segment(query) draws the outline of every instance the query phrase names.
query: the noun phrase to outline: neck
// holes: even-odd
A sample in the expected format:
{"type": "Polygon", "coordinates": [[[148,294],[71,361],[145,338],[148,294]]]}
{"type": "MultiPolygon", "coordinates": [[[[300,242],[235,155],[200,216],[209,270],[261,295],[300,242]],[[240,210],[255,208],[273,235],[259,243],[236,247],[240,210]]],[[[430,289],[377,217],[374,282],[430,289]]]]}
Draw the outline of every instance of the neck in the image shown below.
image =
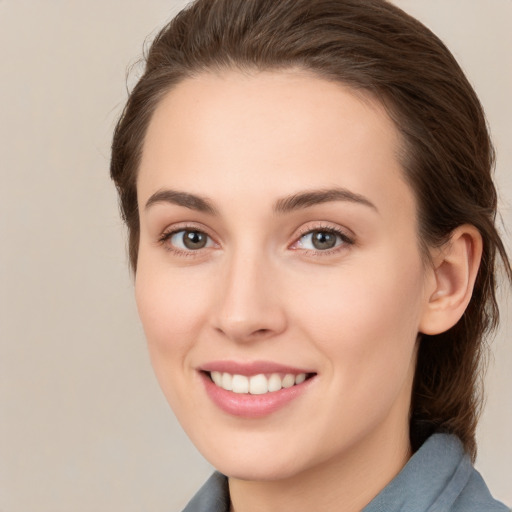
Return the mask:
{"type": "Polygon", "coordinates": [[[387,430],[359,442],[337,459],[331,459],[300,473],[284,479],[268,481],[247,481],[230,478],[229,484],[231,503],[231,512],[298,512],[315,510],[343,512],[352,512],[361,511],[401,470],[410,458],[411,450],[408,434],[408,428],[398,430],[401,434],[397,436],[397,430],[390,436],[387,430]]]}

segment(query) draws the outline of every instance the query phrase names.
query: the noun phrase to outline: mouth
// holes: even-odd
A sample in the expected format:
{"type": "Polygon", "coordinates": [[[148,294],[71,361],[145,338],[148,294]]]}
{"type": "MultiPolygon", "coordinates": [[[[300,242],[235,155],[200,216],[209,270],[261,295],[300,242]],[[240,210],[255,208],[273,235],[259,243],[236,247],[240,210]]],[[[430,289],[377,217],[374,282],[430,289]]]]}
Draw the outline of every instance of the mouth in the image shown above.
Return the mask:
{"type": "Polygon", "coordinates": [[[205,373],[216,386],[224,390],[239,394],[262,395],[278,392],[282,389],[287,389],[301,384],[315,375],[314,373],[300,373],[296,374],[292,373],[261,373],[249,376],[235,373],[216,371],[206,371],[205,373]]]}
{"type": "Polygon", "coordinates": [[[256,419],[268,416],[296,401],[314,387],[314,383],[318,374],[309,370],[260,361],[241,363],[229,361],[219,361],[210,363],[198,369],[207,395],[216,406],[226,413],[233,416],[256,419]]]}

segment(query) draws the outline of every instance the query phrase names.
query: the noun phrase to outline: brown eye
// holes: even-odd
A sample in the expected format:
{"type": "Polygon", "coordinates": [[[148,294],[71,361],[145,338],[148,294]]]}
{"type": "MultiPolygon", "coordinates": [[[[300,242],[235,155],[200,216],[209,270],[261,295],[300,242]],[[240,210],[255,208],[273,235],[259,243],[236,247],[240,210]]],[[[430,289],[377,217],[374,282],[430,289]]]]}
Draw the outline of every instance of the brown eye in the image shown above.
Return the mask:
{"type": "Polygon", "coordinates": [[[209,236],[204,232],[196,230],[181,230],[173,233],[169,238],[171,245],[180,250],[190,251],[199,250],[211,246],[212,242],[209,236]]]}

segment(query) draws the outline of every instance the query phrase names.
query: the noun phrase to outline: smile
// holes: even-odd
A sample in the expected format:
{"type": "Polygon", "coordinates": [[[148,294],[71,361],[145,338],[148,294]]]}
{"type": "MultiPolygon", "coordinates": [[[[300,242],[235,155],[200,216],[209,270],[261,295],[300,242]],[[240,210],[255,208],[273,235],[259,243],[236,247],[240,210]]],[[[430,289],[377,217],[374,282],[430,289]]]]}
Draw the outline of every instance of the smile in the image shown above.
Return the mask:
{"type": "Polygon", "coordinates": [[[307,377],[307,373],[300,373],[296,375],[290,373],[282,374],[277,373],[267,374],[260,374],[249,376],[217,371],[211,371],[210,378],[215,385],[227,391],[232,391],[233,393],[259,395],[276,392],[284,388],[290,388],[305,381],[307,377]]]}
{"type": "Polygon", "coordinates": [[[261,418],[272,414],[294,402],[301,396],[308,392],[317,380],[318,374],[309,369],[292,367],[274,363],[260,361],[245,363],[239,363],[227,361],[219,361],[206,364],[198,369],[207,395],[216,406],[229,415],[250,419],[261,418]]]}

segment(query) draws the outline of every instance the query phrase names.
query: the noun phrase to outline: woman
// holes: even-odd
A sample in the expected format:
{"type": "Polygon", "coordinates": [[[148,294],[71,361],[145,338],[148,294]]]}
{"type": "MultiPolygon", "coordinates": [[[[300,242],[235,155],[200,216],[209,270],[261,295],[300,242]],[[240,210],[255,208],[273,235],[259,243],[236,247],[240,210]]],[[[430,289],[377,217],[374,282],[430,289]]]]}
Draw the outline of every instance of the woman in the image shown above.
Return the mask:
{"type": "Polygon", "coordinates": [[[496,193],[491,176],[494,155],[480,103],[451,54],[427,28],[384,0],[198,0],[161,31],[149,50],[145,72],[132,92],[114,135],[111,168],[128,228],[137,302],[157,378],[181,425],[204,456],[219,470],[189,504],[186,511],[311,510],[395,510],[506,511],[506,507],[494,500],[471,463],[476,454],[475,431],[480,403],[478,383],[483,339],[499,321],[495,297],[496,259],[501,258],[510,279],[512,271],[495,225],[496,193]]]}

